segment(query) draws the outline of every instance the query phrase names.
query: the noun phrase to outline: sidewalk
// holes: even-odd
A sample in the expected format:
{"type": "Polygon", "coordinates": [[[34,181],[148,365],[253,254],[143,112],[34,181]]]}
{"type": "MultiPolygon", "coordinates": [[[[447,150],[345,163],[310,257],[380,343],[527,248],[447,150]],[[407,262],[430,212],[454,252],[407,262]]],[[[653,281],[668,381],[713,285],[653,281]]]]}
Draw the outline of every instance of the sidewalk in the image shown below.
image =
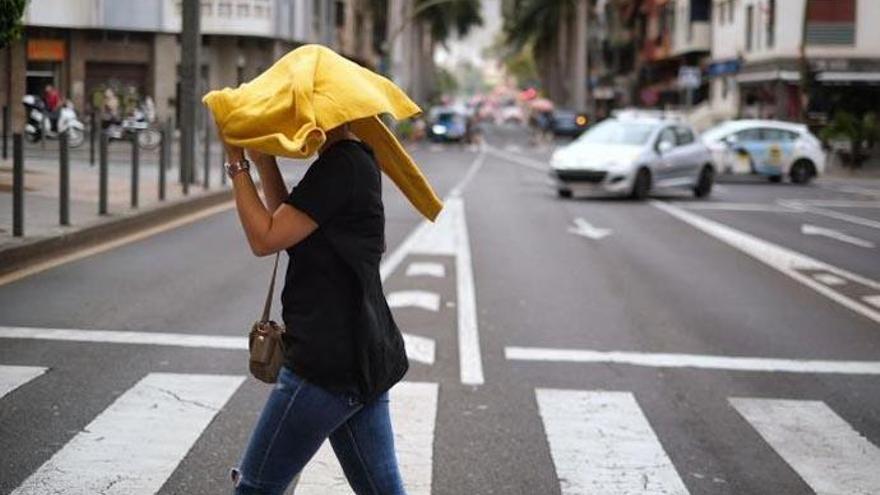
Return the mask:
{"type": "Polygon", "coordinates": [[[139,169],[138,208],[131,208],[131,145],[126,142],[111,142],[108,152],[108,215],[98,216],[99,169],[97,157],[93,166],[89,162],[89,142],[70,152],[70,226],[59,225],[59,166],[57,141],[44,144],[25,144],[24,215],[24,237],[12,237],[12,159],[0,161],[0,273],[7,272],[23,264],[113,235],[159,223],[230,199],[229,184],[221,185],[222,161],[218,144],[213,142],[209,189],[205,189],[202,182],[204,159],[200,149],[196,155],[197,183],[189,185],[189,196],[184,196],[182,186],[179,182],[178,153],[177,145],[172,149],[171,166],[166,172],[166,199],[160,203],[158,196],[159,184],[158,150],[140,150],[139,169]]]}

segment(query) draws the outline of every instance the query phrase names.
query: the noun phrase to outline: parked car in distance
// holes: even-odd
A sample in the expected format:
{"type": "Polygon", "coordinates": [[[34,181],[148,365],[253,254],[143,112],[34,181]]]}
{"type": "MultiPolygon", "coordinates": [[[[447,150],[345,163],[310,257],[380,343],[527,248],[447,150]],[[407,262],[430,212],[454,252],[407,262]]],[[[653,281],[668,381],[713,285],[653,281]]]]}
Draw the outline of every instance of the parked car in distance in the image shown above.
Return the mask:
{"type": "Polygon", "coordinates": [[[550,130],[557,136],[569,136],[574,137],[578,136],[587,129],[589,122],[587,115],[583,112],[578,112],[568,109],[556,109],[552,111],[550,122],[550,130]]]}
{"type": "Polygon", "coordinates": [[[755,174],[765,176],[773,182],[779,182],[786,176],[795,184],[806,184],[825,171],[826,154],[819,139],[810,132],[805,125],[781,121],[765,120],[735,120],[723,123],[704,132],[701,137],[712,153],[719,170],[724,173],[745,174],[755,174]]]}
{"type": "Polygon", "coordinates": [[[551,158],[551,174],[559,197],[570,197],[577,192],[602,192],[628,196],[635,199],[644,199],[655,189],[674,187],[690,189],[697,198],[710,195],[714,183],[715,171],[710,151],[697,137],[689,125],[677,119],[637,115],[630,117],[612,117],[592,126],[572,143],[557,150],[551,158]]]}
{"type": "Polygon", "coordinates": [[[430,111],[429,118],[428,135],[434,141],[462,141],[466,138],[467,132],[467,117],[466,112],[449,107],[435,107],[430,111]]]}

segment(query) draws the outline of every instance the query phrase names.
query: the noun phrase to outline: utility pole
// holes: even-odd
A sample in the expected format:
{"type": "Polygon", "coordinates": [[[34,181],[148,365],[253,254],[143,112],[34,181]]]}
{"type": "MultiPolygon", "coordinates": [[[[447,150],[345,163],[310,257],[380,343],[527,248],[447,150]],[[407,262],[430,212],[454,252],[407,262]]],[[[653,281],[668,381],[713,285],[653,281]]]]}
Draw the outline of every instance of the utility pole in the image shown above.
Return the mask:
{"type": "Polygon", "coordinates": [[[197,113],[197,99],[196,90],[198,86],[200,51],[200,0],[183,0],[182,7],[182,28],[181,39],[182,49],[180,70],[181,79],[179,100],[180,110],[180,167],[182,167],[184,180],[183,186],[184,192],[188,194],[189,184],[194,180],[197,113]]]}

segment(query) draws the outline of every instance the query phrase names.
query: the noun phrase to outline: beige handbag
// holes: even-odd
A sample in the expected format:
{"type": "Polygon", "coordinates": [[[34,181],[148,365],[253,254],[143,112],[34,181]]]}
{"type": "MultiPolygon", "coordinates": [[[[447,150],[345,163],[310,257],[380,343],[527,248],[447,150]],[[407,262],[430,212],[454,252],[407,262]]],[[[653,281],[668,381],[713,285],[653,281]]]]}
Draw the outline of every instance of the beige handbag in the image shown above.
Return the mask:
{"type": "Polygon", "coordinates": [[[271,280],[261,319],[254,323],[249,334],[249,368],[252,375],[259,380],[268,383],[276,383],[284,359],[284,347],[282,338],[285,331],[285,327],[269,319],[274,291],[274,286],[280,252],[275,259],[271,280]]]}

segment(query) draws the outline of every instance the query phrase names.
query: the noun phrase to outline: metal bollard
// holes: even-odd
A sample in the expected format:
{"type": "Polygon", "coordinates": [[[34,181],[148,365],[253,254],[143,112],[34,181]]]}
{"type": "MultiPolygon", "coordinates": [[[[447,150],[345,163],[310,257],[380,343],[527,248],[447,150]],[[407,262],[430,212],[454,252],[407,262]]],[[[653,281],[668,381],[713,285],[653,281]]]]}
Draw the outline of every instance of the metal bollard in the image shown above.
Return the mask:
{"type": "Polygon", "coordinates": [[[13,137],[13,236],[20,237],[24,235],[24,166],[23,143],[22,134],[14,132],[13,137]]]}
{"type": "Polygon", "coordinates": [[[109,139],[107,133],[103,131],[100,134],[99,161],[99,214],[104,215],[108,214],[108,151],[109,139]]]}
{"type": "Polygon", "coordinates": [[[221,169],[220,172],[221,180],[221,184],[225,186],[227,182],[227,175],[225,167],[225,150],[221,149],[220,158],[221,169]]]}
{"type": "Polygon", "coordinates": [[[8,106],[4,105],[2,109],[2,157],[4,160],[8,158],[8,132],[10,125],[10,115],[8,106]]]}
{"type": "Polygon", "coordinates": [[[59,164],[60,168],[59,173],[59,219],[60,225],[70,225],[69,210],[70,197],[69,192],[70,169],[69,162],[69,156],[68,133],[64,132],[59,135],[59,164]]]}
{"type": "Polygon", "coordinates": [[[95,113],[93,110],[90,114],[90,124],[89,147],[89,160],[90,166],[94,166],[95,160],[95,141],[96,133],[99,132],[96,119],[95,113]]]}
{"type": "Polygon", "coordinates": [[[159,201],[163,201],[165,199],[166,181],[166,171],[168,164],[168,159],[170,155],[169,136],[169,127],[167,124],[161,127],[161,137],[159,153],[158,180],[158,197],[159,201]]]}
{"type": "Polygon", "coordinates": [[[131,200],[130,204],[131,208],[138,208],[139,176],[139,156],[138,133],[136,132],[132,133],[131,140],[132,149],[131,150],[131,200]]]}
{"type": "MultiPolygon", "coordinates": [[[[205,190],[209,189],[210,179],[210,168],[211,162],[210,153],[211,149],[210,134],[209,127],[206,122],[205,128],[204,145],[204,164],[203,166],[204,170],[203,187],[205,190]]],[[[205,120],[207,121],[207,117],[205,120]]]]}

